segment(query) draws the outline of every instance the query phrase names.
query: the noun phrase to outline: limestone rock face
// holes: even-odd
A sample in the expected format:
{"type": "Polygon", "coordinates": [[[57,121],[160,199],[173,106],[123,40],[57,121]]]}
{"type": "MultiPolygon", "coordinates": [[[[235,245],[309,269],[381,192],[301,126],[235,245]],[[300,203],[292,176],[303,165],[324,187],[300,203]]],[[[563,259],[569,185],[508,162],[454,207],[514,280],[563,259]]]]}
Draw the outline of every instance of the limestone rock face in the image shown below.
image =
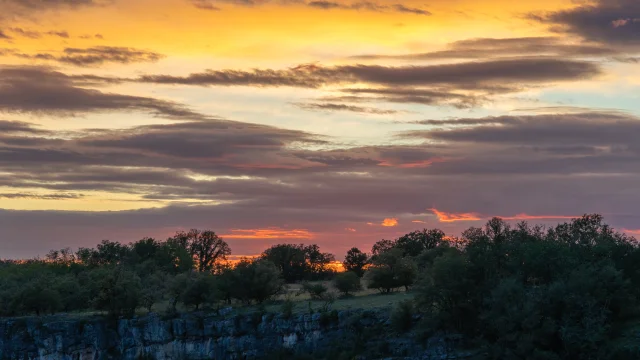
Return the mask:
{"type": "MultiPolygon", "coordinates": [[[[116,321],[98,317],[82,319],[60,316],[40,318],[0,319],[0,360],[97,360],[120,359],[129,360],[152,359],[163,360],[167,359],[211,360],[258,359],[268,354],[284,350],[307,354],[325,351],[338,344],[353,341],[365,329],[377,326],[377,334],[384,337],[392,351],[408,359],[452,358],[441,341],[429,341],[426,349],[409,337],[403,338],[383,335],[387,332],[388,310],[372,311],[344,311],[328,316],[324,314],[302,315],[285,318],[281,315],[233,315],[227,309],[220,313],[191,313],[178,315],[173,318],[164,318],[155,314],[116,321]]],[[[365,335],[366,341],[375,342],[375,336],[365,335]]]]}

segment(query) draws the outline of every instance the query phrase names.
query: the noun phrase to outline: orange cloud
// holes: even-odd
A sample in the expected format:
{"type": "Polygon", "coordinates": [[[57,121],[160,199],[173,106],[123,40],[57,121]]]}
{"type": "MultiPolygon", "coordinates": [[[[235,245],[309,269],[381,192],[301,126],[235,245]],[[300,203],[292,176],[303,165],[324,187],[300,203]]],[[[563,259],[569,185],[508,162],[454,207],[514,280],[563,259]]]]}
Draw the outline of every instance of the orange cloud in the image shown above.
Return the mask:
{"type": "Polygon", "coordinates": [[[292,229],[292,230],[276,228],[267,228],[265,229],[232,229],[230,234],[221,235],[221,237],[229,239],[310,239],[314,237],[314,234],[305,229],[292,229]]]}
{"type": "Polygon", "coordinates": [[[344,230],[351,232],[357,232],[357,230],[353,228],[347,228],[344,230]]]}
{"type": "Polygon", "coordinates": [[[418,223],[423,224],[427,223],[425,221],[417,220],[413,220],[412,223],[418,223]]]}
{"type": "Polygon", "coordinates": [[[449,222],[468,221],[475,221],[482,220],[479,214],[475,213],[451,213],[440,211],[434,208],[428,209],[433,212],[437,217],[440,222],[444,222],[449,223],[449,222]]]}
{"type": "Polygon", "coordinates": [[[640,237],[640,229],[624,229],[623,227],[622,232],[625,233],[635,235],[639,235],[640,237]]]}
{"type": "Polygon", "coordinates": [[[555,219],[573,219],[577,217],[575,216],[553,215],[529,215],[525,213],[521,213],[514,216],[508,217],[503,217],[497,216],[500,218],[504,220],[534,220],[555,219]]]}
{"type": "Polygon", "coordinates": [[[394,218],[385,218],[381,224],[381,225],[385,227],[394,227],[398,226],[398,219],[394,218]]]}

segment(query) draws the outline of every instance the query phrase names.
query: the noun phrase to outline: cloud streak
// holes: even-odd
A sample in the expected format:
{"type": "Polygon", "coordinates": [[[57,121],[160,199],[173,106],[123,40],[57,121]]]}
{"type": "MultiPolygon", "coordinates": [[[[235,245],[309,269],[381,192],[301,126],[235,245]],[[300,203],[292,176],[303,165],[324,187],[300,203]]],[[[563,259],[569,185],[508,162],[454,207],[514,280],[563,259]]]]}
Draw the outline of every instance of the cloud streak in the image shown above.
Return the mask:
{"type": "Polygon", "coordinates": [[[83,88],[83,77],[76,78],[42,67],[0,67],[0,112],[13,113],[27,113],[54,116],[68,116],[81,115],[94,112],[129,112],[134,111],[145,112],[155,116],[173,119],[205,119],[210,117],[195,112],[183,105],[175,102],[146,97],[105,93],[98,90],[83,88]]]}

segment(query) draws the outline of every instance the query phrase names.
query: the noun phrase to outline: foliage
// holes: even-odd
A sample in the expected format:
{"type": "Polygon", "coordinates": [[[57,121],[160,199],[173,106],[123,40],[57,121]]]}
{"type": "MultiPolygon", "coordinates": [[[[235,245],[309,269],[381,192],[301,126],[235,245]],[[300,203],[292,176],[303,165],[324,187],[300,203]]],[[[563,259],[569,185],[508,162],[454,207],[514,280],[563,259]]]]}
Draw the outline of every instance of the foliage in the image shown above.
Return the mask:
{"type": "Polygon", "coordinates": [[[367,254],[354,247],[349,250],[346,255],[343,264],[345,271],[355,273],[357,276],[362,277],[365,271],[365,268],[369,261],[369,258],[367,254]]]}
{"type": "Polygon", "coordinates": [[[231,287],[230,296],[245,303],[255,302],[260,304],[278,294],[282,291],[283,283],[281,279],[279,271],[273,263],[262,259],[253,261],[249,260],[241,260],[233,269],[227,270],[227,277],[230,281],[231,287]]]}
{"type": "Polygon", "coordinates": [[[390,319],[391,325],[397,332],[402,333],[406,332],[411,329],[413,324],[414,306],[413,301],[409,300],[405,300],[397,304],[393,310],[391,314],[390,319]]]}
{"type": "Polygon", "coordinates": [[[372,258],[374,258],[378,256],[383,253],[387,252],[395,247],[395,241],[383,239],[375,243],[372,248],[372,258]]]}
{"type": "MultiPolygon", "coordinates": [[[[491,359],[637,359],[637,346],[618,340],[627,324],[638,321],[638,297],[640,293],[640,247],[635,239],[616,232],[598,215],[586,215],[575,220],[546,229],[524,223],[512,225],[497,218],[492,219],[482,228],[469,228],[458,238],[446,238],[440,230],[423,230],[410,233],[395,240],[381,240],[373,246],[371,259],[356,248],[350,249],[344,264],[351,272],[336,275],[332,284],[345,295],[357,291],[362,270],[369,287],[387,293],[404,286],[415,294],[415,303],[403,302],[394,309],[390,318],[391,325],[400,333],[417,327],[414,320],[419,318],[422,332],[457,332],[475,341],[491,359]]],[[[266,250],[259,259],[242,261],[233,266],[226,265],[224,260],[230,252],[228,245],[213,232],[192,230],[163,241],[148,238],[126,245],[103,240],[96,248],[81,248],[75,254],[69,249],[51,251],[44,260],[0,261],[0,316],[40,315],[60,311],[104,310],[113,316],[131,316],[141,305],[149,310],[165,298],[174,312],[179,302],[196,309],[220,301],[262,304],[280,293],[284,282],[303,281],[303,290],[322,302],[323,324],[330,325],[333,314],[329,312],[336,296],[318,281],[333,275],[328,266],[334,258],[314,245],[278,245],[266,250]]],[[[362,351],[344,348],[332,354],[335,358],[363,353],[372,358],[385,351],[362,351]]],[[[286,316],[292,316],[294,304],[287,300],[281,309],[286,316]]]]}
{"type": "Polygon", "coordinates": [[[213,275],[204,273],[194,273],[188,280],[187,285],[182,294],[182,300],[186,307],[194,307],[197,311],[201,305],[214,303],[218,298],[216,279],[213,275]]]}
{"type": "Polygon", "coordinates": [[[282,304],[281,308],[281,312],[284,318],[287,319],[291,318],[293,314],[293,311],[295,307],[295,302],[294,302],[290,299],[286,299],[282,304]]]}
{"type": "Polygon", "coordinates": [[[166,274],[159,272],[155,272],[146,276],[143,280],[143,284],[141,294],[141,305],[149,312],[151,312],[153,305],[159,302],[163,299],[165,292],[165,286],[167,278],[166,274]]]}
{"type": "Polygon", "coordinates": [[[321,300],[326,295],[328,291],[328,287],[321,283],[314,283],[306,282],[302,284],[302,292],[309,294],[310,298],[316,300],[321,300]]]}
{"type": "Polygon", "coordinates": [[[134,273],[121,267],[116,267],[109,270],[106,276],[100,281],[98,294],[93,303],[96,309],[106,311],[113,317],[125,316],[129,317],[134,315],[136,309],[140,303],[141,297],[141,285],[140,278],[134,273]]]}
{"type": "Polygon", "coordinates": [[[209,230],[203,231],[193,229],[188,232],[178,232],[171,240],[172,243],[178,244],[183,248],[188,250],[194,261],[196,267],[199,272],[214,271],[219,262],[225,260],[227,256],[231,254],[231,250],[228,244],[214,232],[209,230]]]}
{"type": "Polygon", "coordinates": [[[403,256],[409,256],[413,257],[417,256],[426,250],[432,249],[438,246],[444,241],[445,233],[438,229],[422,229],[424,230],[412,232],[401,237],[396,240],[394,247],[403,250],[403,256]]]}
{"type": "Polygon", "coordinates": [[[355,272],[349,272],[339,273],[334,279],[334,284],[335,288],[346,296],[348,296],[352,293],[359,291],[362,289],[360,278],[355,272]]]}
{"type": "Polygon", "coordinates": [[[297,245],[293,244],[280,244],[267,249],[262,254],[262,259],[268,260],[276,266],[281,273],[284,280],[289,283],[306,280],[319,280],[327,277],[334,272],[327,266],[335,259],[334,255],[327,253],[322,253],[317,245],[312,245],[306,246],[302,244],[297,245]]]}
{"type": "Polygon", "coordinates": [[[403,253],[401,249],[393,248],[385,252],[380,253],[374,258],[370,268],[367,272],[366,277],[368,281],[368,288],[377,289],[384,293],[389,293],[400,287],[404,287],[408,289],[414,282],[417,275],[417,267],[415,263],[411,258],[403,257],[403,253]]]}

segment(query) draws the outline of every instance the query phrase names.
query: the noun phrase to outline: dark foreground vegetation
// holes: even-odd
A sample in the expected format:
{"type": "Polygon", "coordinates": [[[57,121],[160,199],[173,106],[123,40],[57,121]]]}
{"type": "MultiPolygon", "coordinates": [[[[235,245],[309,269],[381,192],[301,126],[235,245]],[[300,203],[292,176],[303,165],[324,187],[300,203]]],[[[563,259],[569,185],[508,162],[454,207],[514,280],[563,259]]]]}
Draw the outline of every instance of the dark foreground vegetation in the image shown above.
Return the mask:
{"type": "Polygon", "coordinates": [[[231,252],[228,245],[212,231],[181,233],[165,241],[146,239],[127,245],[105,241],[93,249],[52,251],[44,260],[0,262],[0,316],[9,316],[80,311],[103,311],[114,317],[133,315],[137,309],[151,310],[160,303],[166,304],[166,311],[175,312],[178,307],[197,309],[235,304],[263,304],[278,298],[283,314],[292,311],[292,298],[287,295],[287,283],[299,283],[300,289],[311,298],[325,301],[328,309],[337,296],[349,297],[367,287],[385,294],[405,289],[412,294],[411,299],[396,306],[389,320],[395,332],[412,334],[419,341],[437,333],[460,334],[490,359],[639,359],[639,346],[626,344],[621,336],[640,319],[637,300],[640,294],[640,247],[635,239],[616,232],[604,223],[600,215],[589,215],[549,229],[522,223],[512,227],[498,218],[489,221],[484,228],[470,228],[458,238],[447,237],[439,230],[416,231],[396,239],[378,241],[368,254],[354,248],[349,251],[344,262],[345,273],[336,274],[330,267],[334,255],[321,252],[316,245],[276,245],[255,259],[245,259],[232,266],[225,261],[231,252]]]}

